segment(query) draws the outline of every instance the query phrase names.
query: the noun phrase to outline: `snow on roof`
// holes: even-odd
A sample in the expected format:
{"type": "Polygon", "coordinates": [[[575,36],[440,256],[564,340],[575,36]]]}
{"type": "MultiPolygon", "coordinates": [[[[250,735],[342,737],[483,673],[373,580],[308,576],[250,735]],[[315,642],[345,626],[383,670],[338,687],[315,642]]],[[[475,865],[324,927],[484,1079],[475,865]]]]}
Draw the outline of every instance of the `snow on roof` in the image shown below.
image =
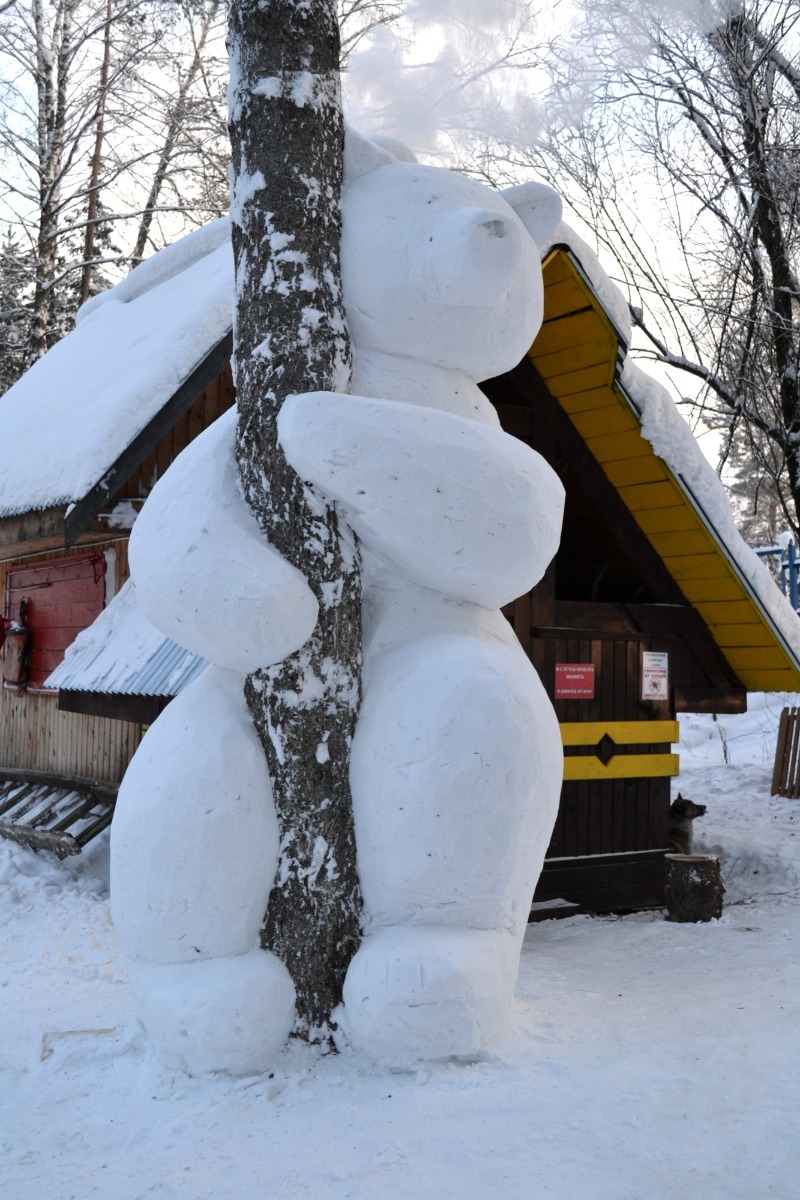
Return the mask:
{"type": "MultiPolygon", "coordinates": [[[[227,218],[222,218],[152,256],[119,284],[89,301],[80,311],[75,330],[55,346],[0,399],[0,517],[75,501],[91,490],[133,438],[153,418],[210,349],[230,330],[234,271],[227,218]]],[[[796,657],[800,659],[800,622],[761,561],[739,536],[725,490],[666,390],[627,359],[619,382],[641,418],[643,435],[675,474],[745,582],[796,657]]],[[[567,245],[626,347],[630,344],[631,326],[627,300],[605,273],[592,249],[563,222],[552,231],[551,246],[567,245]]],[[[166,652],[163,638],[159,649],[151,645],[152,663],[166,652]]]]}
{"type": "Polygon", "coordinates": [[[0,517],[75,502],[88,493],[140,431],[148,424],[210,349],[230,331],[232,318],[233,265],[227,217],[191,234],[142,263],[121,283],[89,301],[79,312],[76,326],[0,398],[0,517]]]}
{"type": "Polygon", "coordinates": [[[765,564],[745,542],[736,526],[728,496],[722,483],[702,452],[689,426],[664,387],[643,371],[633,361],[625,360],[620,382],[641,417],[641,433],[680,481],[689,498],[723,547],[746,588],[756,599],[777,630],[796,660],[800,661],[800,620],[788,600],[779,589],[765,564]]]}
{"type": "Polygon", "coordinates": [[[625,348],[630,346],[632,335],[632,325],[629,305],[621,290],[612,282],[602,267],[596,254],[590,247],[569,225],[562,221],[551,232],[547,245],[540,247],[543,259],[550,249],[560,246],[566,246],[572,253],[590,284],[596,296],[619,336],[625,348]]]}
{"type": "Polygon", "coordinates": [[[137,607],[133,585],[129,580],[92,624],[79,635],[68,649],[64,660],[48,678],[46,686],[60,689],[133,695],[174,696],[204,670],[207,664],[204,659],[179,646],[154,628],[137,607]]]}

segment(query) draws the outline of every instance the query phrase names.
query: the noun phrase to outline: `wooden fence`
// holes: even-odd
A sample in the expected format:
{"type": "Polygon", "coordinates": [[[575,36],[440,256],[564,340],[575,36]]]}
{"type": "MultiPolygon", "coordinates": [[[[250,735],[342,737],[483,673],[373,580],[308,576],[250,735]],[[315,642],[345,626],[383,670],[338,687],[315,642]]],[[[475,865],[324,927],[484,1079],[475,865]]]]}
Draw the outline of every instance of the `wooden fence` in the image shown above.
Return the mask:
{"type": "Polygon", "coordinates": [[[771,794],[792,798],[800,798],[800,707],[785,707],[781,712],[773,773],[771,794]]]}

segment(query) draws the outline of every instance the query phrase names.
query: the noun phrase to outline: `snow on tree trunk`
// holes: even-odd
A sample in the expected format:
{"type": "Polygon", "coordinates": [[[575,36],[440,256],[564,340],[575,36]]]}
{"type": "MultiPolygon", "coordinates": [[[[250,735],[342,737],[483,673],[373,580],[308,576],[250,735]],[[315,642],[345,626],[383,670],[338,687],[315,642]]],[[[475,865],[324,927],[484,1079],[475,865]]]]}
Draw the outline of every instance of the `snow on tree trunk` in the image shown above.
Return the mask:
{"type": "Polygon", "coordinates": [[[320,617],[315,633],[302,649],[283,663],[247,677],[245,695],[268,760],[281,829],[281,858],[261,940],[285,962],[295,982],[301,1032],[312,1038],[328,1028],[331,1011],[339,1001],[346,968],[359,943],[359,900],[349,780],[349,754],[360,694],[360,570],[354,538],[332,509],[292,472],[277,441],[276,417],[286,395],[314,390],[348,390],[349,346],[339,287],[340,195],[344,135],[338,75],[339,42],[334,0],[233,0],[229,16],[230,122],[233,159],[232,224],[236,279],[234,362],[239,412],[237,453],[246,497],[270,543],[305,574],[320,604],[320,617]]]}

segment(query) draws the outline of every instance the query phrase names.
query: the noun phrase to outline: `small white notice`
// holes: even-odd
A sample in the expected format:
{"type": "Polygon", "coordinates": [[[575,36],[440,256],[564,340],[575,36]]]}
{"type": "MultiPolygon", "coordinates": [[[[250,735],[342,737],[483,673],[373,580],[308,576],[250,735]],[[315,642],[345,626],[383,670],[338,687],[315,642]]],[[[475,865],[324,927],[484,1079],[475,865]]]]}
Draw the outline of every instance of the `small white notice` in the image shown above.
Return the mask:
{"type": "Polygon", "coordinates": [[[642,700],[668,700],[668,662],[669,656],[667,652],[661,652],[643,651],[642,656],[642,700]]]}

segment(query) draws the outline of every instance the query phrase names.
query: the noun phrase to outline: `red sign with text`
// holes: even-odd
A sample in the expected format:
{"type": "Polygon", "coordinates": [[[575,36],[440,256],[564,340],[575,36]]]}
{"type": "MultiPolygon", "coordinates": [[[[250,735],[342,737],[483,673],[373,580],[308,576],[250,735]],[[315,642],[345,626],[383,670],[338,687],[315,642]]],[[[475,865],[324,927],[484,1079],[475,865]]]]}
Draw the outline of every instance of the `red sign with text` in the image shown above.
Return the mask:
{"type": "Polygon", "coordinates": [[[595,695],[595,669],[594,664],[555,664],[555,699],[593,699],[595,695]]]}

